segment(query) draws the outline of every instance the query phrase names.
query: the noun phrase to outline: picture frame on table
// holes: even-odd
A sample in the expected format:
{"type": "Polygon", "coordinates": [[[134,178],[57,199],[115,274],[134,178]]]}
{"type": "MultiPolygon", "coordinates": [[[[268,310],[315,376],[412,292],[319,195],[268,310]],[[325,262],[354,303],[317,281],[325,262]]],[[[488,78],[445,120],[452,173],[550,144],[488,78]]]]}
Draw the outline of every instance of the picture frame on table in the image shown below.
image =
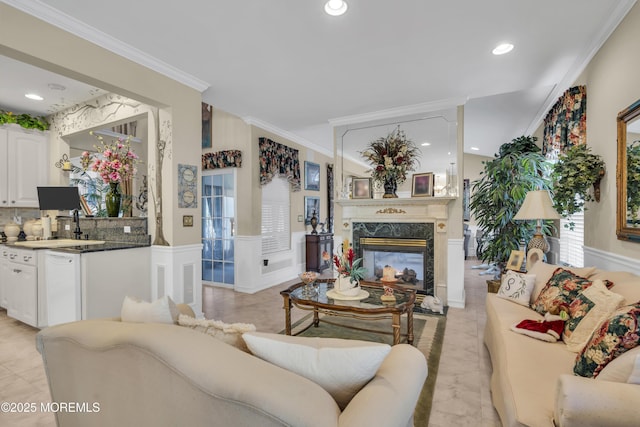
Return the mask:
{"type": "Polygon", "coordinates": [[[412,190],[411,197],[432,197],[434,193],[434,175],[431,171],[427,173],[420,173],[412,175],[412,190]]]}
{"type": "Polygon", "coordinates": [[[305,161],[305,190],[320,191],[320,165],[316,163],[305,161]]]}
{"type": "Polygon", "coordinates": [[[522,267],[525,257],[525,252],[518,250],[512,250],[509,259],[505,268],[509,270],[520,271],[522,267]]]}
{"type": "Polygon", "coordinates": [[[370,199],[372,192],[372,187],[371,178],[353,178],[352,183],[353,187],[352,196],[353,199],[370,199]]]}
{"type": "Polygon", "coordinates": [[[304,219],[305,225],[311,224],[311,217],[315,214],[317,219],[319,219],[320,211],[320,197],[314,196],[304,196],[305,213],[305,217],[304,219]]]}

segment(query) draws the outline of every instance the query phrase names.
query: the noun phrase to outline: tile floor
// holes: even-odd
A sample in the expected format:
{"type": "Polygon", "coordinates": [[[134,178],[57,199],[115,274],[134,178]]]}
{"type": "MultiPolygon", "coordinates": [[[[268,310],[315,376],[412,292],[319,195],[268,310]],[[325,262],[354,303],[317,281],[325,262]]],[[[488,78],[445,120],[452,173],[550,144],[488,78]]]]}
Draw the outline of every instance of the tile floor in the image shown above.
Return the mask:
{"type": "MultiPolygon", "coordinates": [[[[486,276],[478,275],[482,270],[471,270],[479,261],[465,261],[466,309],[449,308],[443,350],[441,358],[429,426],[500,426],[499,418],[491,404],[489,386],[491,368],[488,353],[482,342],[485,320],[484,301],[486,294],[486,276]]],[[[37,330],[7,317],[6,311],[0,309],[0,402],[47,402],[50,398],[40,355],[35,348],[34,339],[37,330]]],[[[284,318],[280,291],[294,282],[289,282],[252,295],[236,293],[228,289],[204,286],[203,304],[206,317],[219,319],[229,322],[245,322],[254,323],[260,331],[278,332],[283,329],[284,318]]],[[[0,426],[55,426],[54,416],[48,413],[24,414],[8,414],[0,412],[0,426]]],[[[293,309],[292,322],[296,321],[306,313],[293,309]]]]}

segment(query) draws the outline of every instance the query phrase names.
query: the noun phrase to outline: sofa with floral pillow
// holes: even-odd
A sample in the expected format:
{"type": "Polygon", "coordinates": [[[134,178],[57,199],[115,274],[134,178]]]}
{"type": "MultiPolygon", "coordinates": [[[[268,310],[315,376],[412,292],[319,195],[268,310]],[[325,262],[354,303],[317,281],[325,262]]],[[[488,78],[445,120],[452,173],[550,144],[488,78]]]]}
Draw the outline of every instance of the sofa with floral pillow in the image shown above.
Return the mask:
{"type": "Polygon", "coordinates": [[[640,276],[625,272],[609,272],[592,267],[582,268],[565,267],[530,261],[527,273],[508,272],[503,274],[501,286],[497,294],[488,294],[486,303],[487,315],[484,340],[490,354],[493,371],[491,379],[492,400],[504,426],[617,426],[640,425],[640,276]]]}

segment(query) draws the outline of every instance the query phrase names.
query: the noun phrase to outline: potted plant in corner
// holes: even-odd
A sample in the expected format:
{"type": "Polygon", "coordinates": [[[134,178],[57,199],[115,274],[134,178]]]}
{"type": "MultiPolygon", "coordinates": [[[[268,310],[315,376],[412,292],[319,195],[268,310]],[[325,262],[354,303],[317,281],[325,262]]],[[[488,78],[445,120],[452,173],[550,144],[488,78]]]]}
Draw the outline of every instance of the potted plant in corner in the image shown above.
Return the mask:
{"type": "MultiPolygon", "coordinates": [[[[585,203],[589,201],[600,201],[600,182],[605,173],[605,165],[600,156],[591,153],[590,148],[585,145],[576,145],[571,147],[558,157],[558,161],[553,167],[552,175],[554,200],[554,208],[565,218],[569,218],[574,214],[586,210],[585,203]]],[[[564,225],[573,230],[574,222],[564,225]]]]}
{"type": "MultiPolygon", "coordinates": [[[[512,250],[519,250],[521,242],[528,241],[535,228],[535,223],[527,221],[517,221],[513,219],[522,205],[527,192],[540,189],[548,190],[550,185],[550,165],[542,155],[541,150],[535,143],[537,137],[521,136],[508,143],[503,144],[493,160],[484,162],[484,169],[479,180],[473,181],[470,209],[476,219],[479,228],[483,233],[478,242],[478,256],[483,262],[496,263],[499,267],[497,276],[506,263],[512,250]]],[[[549,223],[544,223],[543,228],[548,231],[549,223]]]]}

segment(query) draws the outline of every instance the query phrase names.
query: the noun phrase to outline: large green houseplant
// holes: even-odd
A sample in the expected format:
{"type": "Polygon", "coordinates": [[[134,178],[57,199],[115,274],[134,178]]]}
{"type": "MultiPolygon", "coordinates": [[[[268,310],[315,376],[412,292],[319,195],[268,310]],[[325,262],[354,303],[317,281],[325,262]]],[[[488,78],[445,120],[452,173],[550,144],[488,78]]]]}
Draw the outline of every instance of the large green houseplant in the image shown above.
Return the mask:
{"type": "MultiPolygon", "coordinates": [[[[573,214],[583,211],[586,202],[595,200],[599,202],[599,184],[605,172],[605,163],[599,155],[591,153],[590,148],[583,144],[572,146],[559,156],[558,161],[553,167],[552,175],[554,198],[554,207],[563,217],[570,218],[573,214]]],[[[573,223],[569,222],[568,227],[573,229],[573,223]]]]}
{"type": "MultiPolygon", "coordinates": [[[[550,165],[542,155],[539,148],[535,143],[537,137],[523,136],[514,139],[509,143],[503,144],[493,160],[485,162],[481,178],[473,182],[470,206],[479,228],[483,233],[479,241],[478,255],[482,261],[496,263],[501,266],[506,264],[512,250],[519,250],[521,242],[527,242],[535,230],[535,223],[531,221],[517,221],[513,219],[523,202],[528,191],[550,188],[550,165]]],[[[548,225],[544,223],[544,230],[548,229],[548,225]]]]}

